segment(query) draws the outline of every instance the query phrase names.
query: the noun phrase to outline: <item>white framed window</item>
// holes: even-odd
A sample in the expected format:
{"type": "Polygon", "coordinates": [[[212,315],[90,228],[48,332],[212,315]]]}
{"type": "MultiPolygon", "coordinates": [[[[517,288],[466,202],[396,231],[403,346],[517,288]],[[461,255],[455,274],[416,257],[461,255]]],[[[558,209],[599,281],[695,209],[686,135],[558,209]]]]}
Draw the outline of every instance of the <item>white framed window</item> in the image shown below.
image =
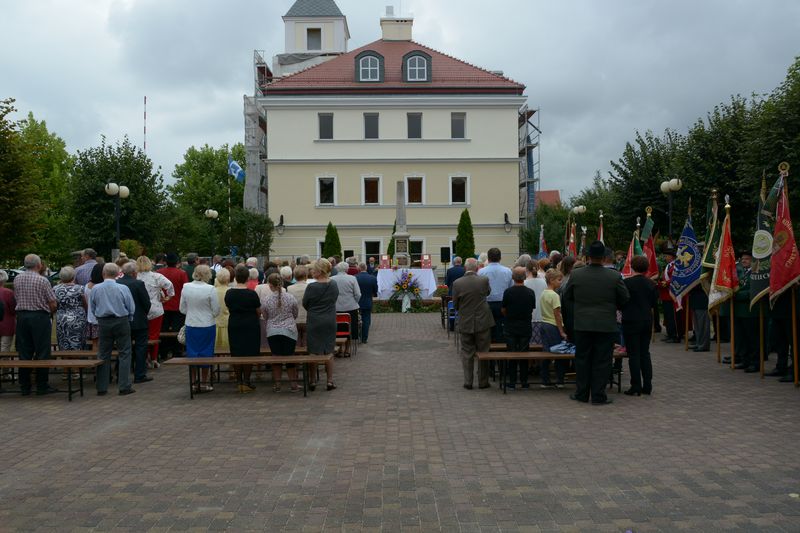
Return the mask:
{"type": "Polygon", "coordinates": [[[317,176],[316,197],[316,206],[332,206],[337,204],[337,197],[336,176],[317,176]]]}
{"type": "Polygon", "coordinates": [[[407,61],[407,77],[408,81],[427,81],[427,60],[421,56],[412,56],[407,61]]]}
{"type": "Polygon", "coordinates": [[[406,204],[415,204],[420,205],[425,204],[426,199],[425,196],[425,177],[418,175],[409,175],[405,177],[406,200],[406,204]]]}
{"type": "Polygon", "coordinates": [[[464,174],[454,174],[449,176],[449,201],[450,205],[470,204],[470,180],[468,175],[464,174]]]}
{"type": "Polygon", "coordinates": [[[373,56],[365,56],[359,60],[359,81],[380,81],[380,70],[378,57],[373,56]]]}
{"type": "Polygon", "coordinates": [[[367,264],[370,257],[374,257],[376,261],[376,265],[380,263],[380,257],[384,250],[382,239],[362,239],[362,261],[367,264]]]}
{"type": "Polygon", "coordinates": [[[382,181],[381,176],[369,175],[364,175],[362,178],[362,205],[382,205],[382,181]]]}

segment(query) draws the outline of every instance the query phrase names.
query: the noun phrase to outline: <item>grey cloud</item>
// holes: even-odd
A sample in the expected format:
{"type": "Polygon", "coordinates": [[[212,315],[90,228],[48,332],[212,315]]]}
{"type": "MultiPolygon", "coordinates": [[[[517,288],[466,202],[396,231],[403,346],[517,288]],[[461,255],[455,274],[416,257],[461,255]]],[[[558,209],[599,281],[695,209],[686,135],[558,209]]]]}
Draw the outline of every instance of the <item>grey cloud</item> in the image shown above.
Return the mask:
{"type": "MultiPolygon", "coordinates": [[[[503,71],[510,77],[527,85],[530,106],[542,108],[542,188],[562,188],[567,197],[588,185],[596,169],[606,172],[637,130],[685,129],[714,106],[734,94],[765,93],[780,83],[800,48],[800,3],[777,0],[637,1],[559,1],[402,0],[403,10],[415,13],[415,40],[482,67],[503,71]]],[[[16,96],[22,113],[32,110],[67,141],[70,150],[96,144],[103,133],[112,141],[128,133],[134,142],[141,143],[141,98],[148,94],[148,153],[168,176],[189,145],[233,143],[242,140],[241,96],[252,91],[252,49],[265,49],[268,58],[284,49],[283,16],[293,0],[266,1],[108,0],[69,3],[43,2],[12,2],[3,13],[8,31],[0,32],[0,48],[7,52],[0,57],[0,96],[16,96]]],[[[349,22],[352,49],[380,38],[379,19],[387,2],[336,0],[349,22]]]]}

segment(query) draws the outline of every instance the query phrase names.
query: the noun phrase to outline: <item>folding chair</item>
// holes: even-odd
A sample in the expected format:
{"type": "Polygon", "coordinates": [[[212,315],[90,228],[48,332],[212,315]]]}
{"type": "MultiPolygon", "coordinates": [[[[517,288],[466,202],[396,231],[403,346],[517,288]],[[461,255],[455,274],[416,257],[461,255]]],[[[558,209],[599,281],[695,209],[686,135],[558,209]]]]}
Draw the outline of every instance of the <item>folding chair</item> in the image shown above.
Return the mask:
{"type": "Polygon", "coordinates": [[[350,313],[337,313],[336,317],[337,327],[336,338],[346,338],[347,342],[345,345],[345,351],[353,355],[355,343],[353,343],[352,334],[352,323],[350,313]]]}

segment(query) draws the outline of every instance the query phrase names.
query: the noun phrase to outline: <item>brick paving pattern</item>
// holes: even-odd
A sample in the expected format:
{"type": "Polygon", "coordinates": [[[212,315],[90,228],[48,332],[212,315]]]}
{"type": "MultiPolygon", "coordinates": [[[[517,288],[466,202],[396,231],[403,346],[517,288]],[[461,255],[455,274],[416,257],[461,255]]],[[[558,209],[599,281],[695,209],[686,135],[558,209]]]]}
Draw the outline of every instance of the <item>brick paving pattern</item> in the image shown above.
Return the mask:
{"type": "Polygon", "coordinates": [[[227,381],[190,402],[185,368],[163,368],[151,373],[156,378],[129,397],[87,395],[70,403],[61,395],[41,397],[0,396],[0,531],[587,531],[800,531],[800,458],[800,392],[792,386],[716,365],[714,354],[697,354],[658,342],[653,345],[655,374],[653,397],[631,398],[612,392],[615,405],[599,407],[569,401],[570,385],[562,391],[533,389],[502,394],[496,389],[466,391],[462,388],[460,362],[435,315],[376,315],[370,343],[350,360],[336,359],[336,392],[317,391],[304,400],[301,394],[273,393],[270,383],[261,381],[255,394],[240,396],[227,381]]]}

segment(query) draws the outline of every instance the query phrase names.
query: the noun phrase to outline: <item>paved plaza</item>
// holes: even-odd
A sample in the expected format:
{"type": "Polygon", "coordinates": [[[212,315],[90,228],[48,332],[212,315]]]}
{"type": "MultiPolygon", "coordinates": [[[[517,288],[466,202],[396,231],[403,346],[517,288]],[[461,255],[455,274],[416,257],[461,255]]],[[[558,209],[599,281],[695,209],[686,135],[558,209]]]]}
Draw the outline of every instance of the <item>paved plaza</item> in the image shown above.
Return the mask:
{"type": "Polygon", "coordinates": [[[633,398],[612,392],[613,406],[582,405],[567,399],[572,389],[513,391],[504,397],[497,389],[464,391],[459,360],[435,314],[375,315],[371,341],[350,360],[336,360],[337,391],[318,390],[307,398],[287,392],[272,393],[271,384],[261,381],[255,394],[241,396],[225,381],[212,393],[189,400],[186,371],[182,367],[153,370],[154,382],[140,385],[131,397],[88,395],[68,403],[63,395],[24,398],[9,393],[0,397],[0,531],[183,531],[187,530],[276,531],[800,531],[800,422],[800,392],[792,386],[718,366],[713,354],[687,353],[674,345],[654,344],[654,396],[633,398]]]}

